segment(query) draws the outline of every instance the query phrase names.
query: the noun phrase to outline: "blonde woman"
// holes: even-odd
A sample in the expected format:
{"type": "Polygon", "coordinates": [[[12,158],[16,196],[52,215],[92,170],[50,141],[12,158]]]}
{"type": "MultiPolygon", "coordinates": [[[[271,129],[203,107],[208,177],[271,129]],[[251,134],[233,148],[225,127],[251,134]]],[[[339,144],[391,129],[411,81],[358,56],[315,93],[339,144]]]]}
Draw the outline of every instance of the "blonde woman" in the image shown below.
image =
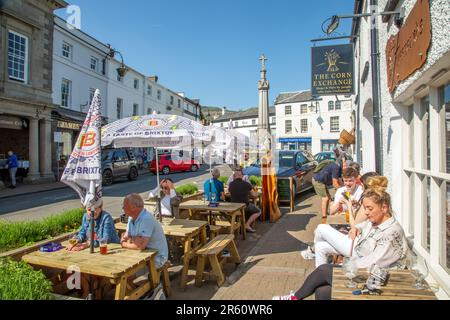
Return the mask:
{"type": "Polygon", "coordinates": [[[381,176],[371,178],[370,186],[364,193],[363,205],[367,220],[351,229],[348,236],[341,233],[330,226],[320,224],[316,231],[315,254],[317,269],[307,277],[303,285],[297,292],[284,296],[272,297],[276,300],[301,300],[315,293],[317,300],[329,300],[331,296],[332,275],[333,265],[326,263],[327,254],[340,254],[346,257],[353,257],[355,265],[359,268],[370,268],[374,265],[383,268],[396,268],[403,269],[408,251],[407,239],[401,226],[392,214],[390,194],[386,192],[388,182],[387,178],[381,176]]]}

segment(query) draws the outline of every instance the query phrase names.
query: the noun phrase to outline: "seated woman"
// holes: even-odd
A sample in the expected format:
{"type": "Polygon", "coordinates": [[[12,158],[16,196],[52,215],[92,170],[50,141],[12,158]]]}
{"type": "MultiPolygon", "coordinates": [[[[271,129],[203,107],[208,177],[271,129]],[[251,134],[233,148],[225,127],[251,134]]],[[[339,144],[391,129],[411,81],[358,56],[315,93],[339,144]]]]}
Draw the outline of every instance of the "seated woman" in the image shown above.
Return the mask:
{"type": "MultiPolygon", "coordinates": [[[[103,210],[103,201],[101,200],[99,207],[94,210],[94,218],[95,222],[94,231],[94,246],[99,248],[99,240],[103,239],[110,243],[120,244],[120,239],[116,230],[113,218],[109,213],[103,210]]],[[[90,222],[90,210],[87,210],[82,219],[81,228],[75,243],[70,245],[65,249],[68,251],[79,251],[84,250],[90,247],[90,237],[91,233],[90,222]]],[[[89,290],[89,278],[83,274],[81,278],[81,287],[83,291],[82,296],[83,298],[87,297],[89,290]]],[[[100,277],[92,277],[93,283],[93,289],[98,298],[100,294],[99,289],[100,277]]]]}
{"type": "MultiPolygon", "coordinates": [[[[161,181],[160,186],[150,192],[149,198],[154,198],[160,191],[161,206],[161,210],[163,217],[170,217],[179,218],[179,206],[182,200],[182,196],[176,192],[174,183],[169,177],[161,181]]],[[[154,215],[159,217],[159,210],[158,206],[155,206],[154,215]]]]}
{"type": "Polygon", "coordinates": [[[316,270],[308,276],[303,285],[297,292],[284,296],[272,297],[276,300],[301,300],[315,293],[317,300],[327,300],[331,298],[332,275],[333,265],[327,263],[327,254],[339,254],[352,258],[359,269],[365,268],[370,269],[374,264],[382,268],[396,268],[403,269],[408,251],[408,243],[401,225],[397,222],[392,213],[390,196],[385,190],[387,186],[387,177],[373,177],[371,187],[364,194],[363,204],[368,220],[354,227],[347,236],[327,225],[320,225],[316,231],[315,253],[311,252],[312,258],[316,258],[316,270]]]}

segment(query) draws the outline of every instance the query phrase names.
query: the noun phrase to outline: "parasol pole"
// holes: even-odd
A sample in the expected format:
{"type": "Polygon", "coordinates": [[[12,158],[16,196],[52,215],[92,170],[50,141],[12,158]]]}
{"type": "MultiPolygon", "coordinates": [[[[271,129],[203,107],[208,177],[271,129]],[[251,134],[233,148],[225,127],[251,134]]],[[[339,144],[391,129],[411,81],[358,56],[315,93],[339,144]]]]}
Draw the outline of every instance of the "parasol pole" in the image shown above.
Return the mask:
{"type": "MultiPolygon", "coordinates": [[[[94,253],[95,230],[95,217],[94,219],[95,211],[92,205],[90,205],[88,210],[90,211],[90,254],[94,253]]],[[[90,183],[89,190],[89,194],[86,196],[85,207],[93,200],[95,199],[95,193],[96,191],[95,182],[91,180],[90,183]]],[[[93,292],[92,275],[89,275],[89,293],[87,299],[88,300],[93,300],[93,292]]]]}
{"type": "Polygon", "coordinates": [[[159,165],[159,161],[158,148],[155,147],[156,160],[156,164],[157,182],[157,191],[158,189],[157,196],[157,207],[160,217],[160,222],[162,222],[162,217],[161,204],[160,193],[161,195],[160,184],[159,165]]]}

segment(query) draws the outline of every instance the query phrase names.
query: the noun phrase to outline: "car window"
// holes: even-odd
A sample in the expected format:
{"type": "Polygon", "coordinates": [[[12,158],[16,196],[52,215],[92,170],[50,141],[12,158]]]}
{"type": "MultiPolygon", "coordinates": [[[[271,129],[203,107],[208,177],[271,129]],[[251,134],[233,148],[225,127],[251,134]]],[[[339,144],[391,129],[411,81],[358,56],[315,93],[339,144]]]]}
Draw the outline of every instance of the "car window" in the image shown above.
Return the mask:
{"type": "Polygon", "coordinates": [[[127,161],[128,159],[128,157],[124,150],[116,150],[114,153],[114,157],[115,161],[127,161]]]}
{"type": "Polygon", "coordinates": [[[170,161],[172,160],[172,156],[170,155],[166,155],[165,158],[165,160],[170,161]]]}
{"type": "Polygon", "coordinates": [[[102,153],[102,161],[110,161],[112,160],[113,152],[111,151],[106,151],[102,153]]]}
{"type": "Polygon", "coordinates": [[[298,153],[297,156],[296,160],[296,164],[297,166],[301,166],[308,162],[307,158],[301,153],[298,153]]]}

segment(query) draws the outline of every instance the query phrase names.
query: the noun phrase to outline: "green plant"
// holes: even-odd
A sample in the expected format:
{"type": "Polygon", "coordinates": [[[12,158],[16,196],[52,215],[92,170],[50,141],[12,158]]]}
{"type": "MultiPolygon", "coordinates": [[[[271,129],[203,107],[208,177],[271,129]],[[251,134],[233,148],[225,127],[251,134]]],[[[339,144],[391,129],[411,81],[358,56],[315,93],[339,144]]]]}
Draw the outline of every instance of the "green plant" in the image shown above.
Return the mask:
{"type": "Polygon", "coordinates": [[[17,262],[10,259],[0,259],[0,300],[51,300],[52,285],[50,281],[46,279],[45,275],[41,271],[37,271],[32,268],[23,261],[17,262]]]}
{"type": "Polygon", "coordinates": [[[198,192],[198,188],[195,184],[191,183],[189,184],[183,185],[176,188],[176,192],[177,192],[182,195],[185,196],[196,194],[198,192]]]}
{"type": "Polygon", "coordinates": [[[255,176],[251,176],[250,175],[249,180],[252,185],[252,186],[257,187],[261,187],[262,185],[262,178],[260,177],[255,176]]]}
{"type": "Polygon", "coordinates": [[[0,252],[3,252],[15,249],[57,236],[65,233],[77,230],[81,225],[82,220],[85,210],[81,208],[64,212],[62,214],[49,217],[39,221],[34,221],[14,222],[10,223],[6,222],[0,222],[0,252]]]}
{"type": "Polygon", "coordinates": [[[227,184],[229,177],[221,176],[218,180],[220,181],[225,185],[227,184]]]}

